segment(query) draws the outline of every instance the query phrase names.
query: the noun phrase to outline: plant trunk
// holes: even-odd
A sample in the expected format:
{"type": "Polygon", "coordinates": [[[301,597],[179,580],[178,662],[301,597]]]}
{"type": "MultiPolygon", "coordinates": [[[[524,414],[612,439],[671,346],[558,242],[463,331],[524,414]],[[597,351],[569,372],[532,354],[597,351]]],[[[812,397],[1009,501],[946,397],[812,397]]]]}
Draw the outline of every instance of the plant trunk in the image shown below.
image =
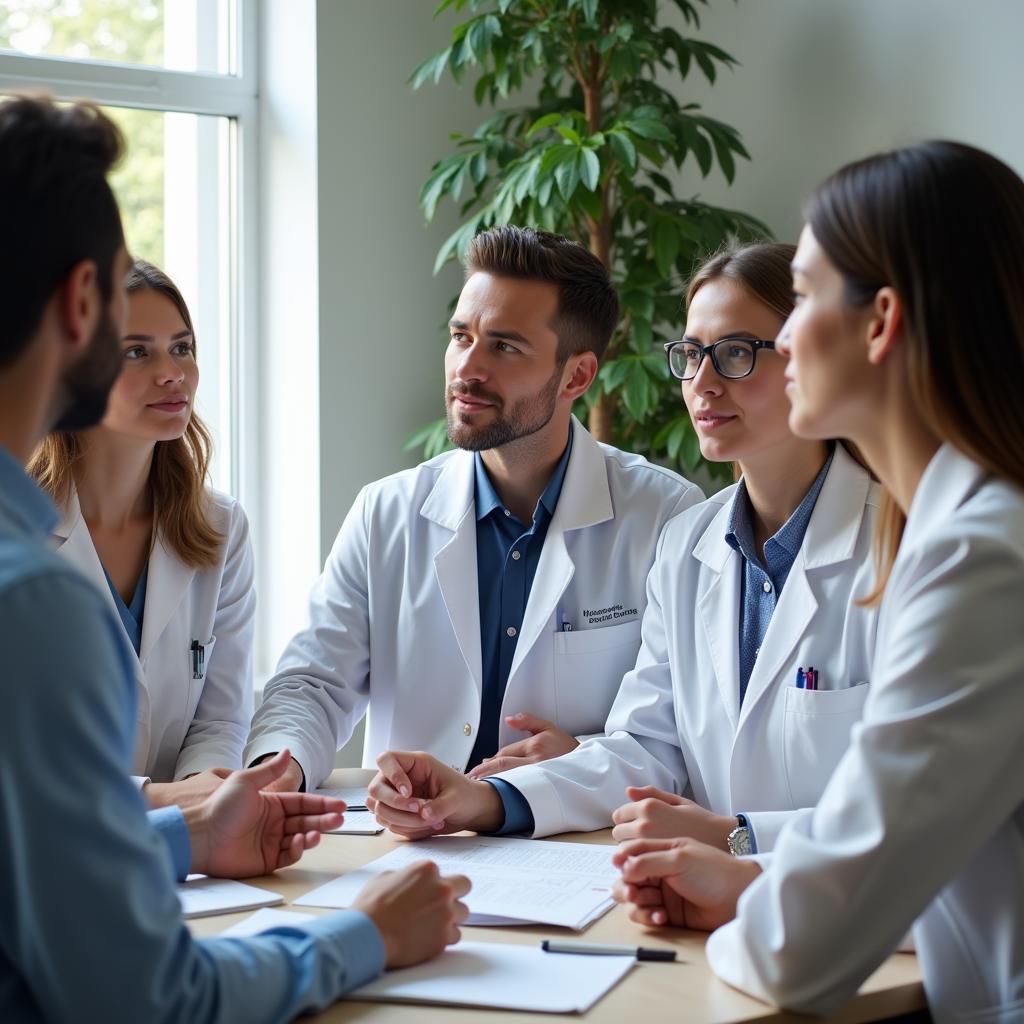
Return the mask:
{"type": "Polygon", "coordinates": [[[606,394],[601,394],[589,411],[588,424],[588,430],[597,441],[610,444],[614,443],[613,424],[616,397],[606,394]]]}
{"type": "MultiPolygon", "coordinates": [[[[611,219],[608,208],[608,184],[600,185],[601,213],[600,219],[586,217],[590,251],[599,258],[607,270],[611,271],[611,240],[610,227],[611,219]]],[[[593,134],[601,130],[601,83],[598,72],[599,62],[597,52],[592,48],[589,55],[589,64],[585,79],[581,81],[588,131],[593,134]]],[[[589,411],[588,424],[589,432],[597,441],[612,444],[614,440],[614,415],[618,401],[618,396],[601,393],[589,411]]]]}

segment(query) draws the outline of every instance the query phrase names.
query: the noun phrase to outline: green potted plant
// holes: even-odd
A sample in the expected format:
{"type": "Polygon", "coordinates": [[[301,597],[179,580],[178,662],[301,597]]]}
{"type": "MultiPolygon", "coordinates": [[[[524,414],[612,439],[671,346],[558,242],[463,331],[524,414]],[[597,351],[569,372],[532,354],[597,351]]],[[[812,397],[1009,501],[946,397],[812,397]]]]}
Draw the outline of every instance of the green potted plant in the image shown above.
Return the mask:
{"type": "MultiPolygon", "coordinates": [[[[731,183],[737,157],[750,159],[735,129],[704,114],[696,103],[682,103],[663,84],[670,75],[682,80],[697,70],[713,83],[719,70],[737,64],[729,54],[709,42],[683,35],[668,24],[657,0],[443,0],[434,16],[449,10],[470,15],[453,26],[450,46],[424,60],[409,78],[414,89],[447,74],[460,84],[471,74],[477,105],[496,107],[470,136],[452,134],[453,152],[434,163],[419,197],[428,222],[442,199],[457,201],[463,221],[438,252],[435,269],[460,256],[476,232],[496,224],[515,223],[541,228],[581,240],[607,265],[621,295],[622,317],[595,383],[577,409],[596,438],[692,473],[702,460],[696,436],[670,379],[657,338],[680,336],[683,286],[696,261],[731,238],[768,238],[767,226],[747,214],[706,203],[696,195],[680,196],[665,171],[668,166],[708,175],[716,165],[731,183]],[[509,98],[527,89],[536,97],[521,106],[510,105],[509,98]]],[[[415,433],[406,444],[429,457],[448,445],[443,418],[415,433]]],[[[672,0],[688,27],[699,30],[698,0],[672,0]]],[[[723,480],[731,471],[728,466],[707,464],[708,473],[723,480]]]]}

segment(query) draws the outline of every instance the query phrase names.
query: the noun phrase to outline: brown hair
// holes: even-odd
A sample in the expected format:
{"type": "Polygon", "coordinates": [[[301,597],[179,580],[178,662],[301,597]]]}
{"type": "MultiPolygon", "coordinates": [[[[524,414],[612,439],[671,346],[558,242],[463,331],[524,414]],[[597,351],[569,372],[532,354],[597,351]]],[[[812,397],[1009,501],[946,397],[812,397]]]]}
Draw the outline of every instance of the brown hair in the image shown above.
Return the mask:
{"type": "MultiPolygon", "coordinates": [[[[154,530],[186,565],[198,569],[210,568],[216,564],[224,539],[209,519],[209,500],[205,485],[212,452],[212,441],[208,428],[194,411],[181,438],[156,442],[149,479],[154,511],[154,530]]],[[[80,433],[53,433],[44,440],[30,462],[29,471],[60,507],[66,507],[74,480],[73,466],[86,455],[87,449],[80,433]]],[[[125,284],[128,294],[146,289],[159,293],[171,301],[195,340],[192,319],[181,293],[168,276],[152,264],[137,259],[125,284]]]]}
{"type": "Polygon", "coordinates": [[[14,363],[33,337],[45,308],[74,266],[85,259],[95,262],[99,288],[104,301],[111,299],[113,264],[124,241],[117,204],[105,177],[122,156],[123,142],[119,129],[94,104],[83,102],[58,107],[50,96],[25,96],[0,100],[0,220],[4,235],[0,258],[0,368],[14,363]]]}
{"type": "Polygon", "coordinates": [[[698,290],[709,281],[723,277],[732,280],[746,288],[750,293],[784,320],[788,318],[794,306],[791,264],[797,248],[789,243],[758,243],[723,249],[712,256],[699,266],[690,279],[686,297],[687,308],[698,290]]]}
{"type": "MultiPolygon", "coordinates": [[[[1012,169],[991,155],[967,145],[945,141],[931,141],[849,164],[827,179],[809,199],[804,216],[821,248],[843,276],[846,301],[854,307],[870,303],[881,287],[891,286],[903,300],[909,399],[928,429],[994,474],[1024,486],[1024,405],[1020,398],[1020,383],[1024,375],[1024,182],[1012,169]]],[[[878,602],[886,585],[901,541],[906,519],[890,494],[885,493],[876,531],[877,587],[867,601],[878,602]]]]}
{"type": "Polygon", "coordinates": [[[601,360],[619,318],[619,300],[606,269],[598,257],[577,242],[545,231],[507,225],[482,232],[474,237],[467,252],[466,275],[481,272],[507,277],[548,282],[558,288],[558,310],[552,327],[559,339],[557,358],[563,365],[570,355],[591,351],[601,360]]]}

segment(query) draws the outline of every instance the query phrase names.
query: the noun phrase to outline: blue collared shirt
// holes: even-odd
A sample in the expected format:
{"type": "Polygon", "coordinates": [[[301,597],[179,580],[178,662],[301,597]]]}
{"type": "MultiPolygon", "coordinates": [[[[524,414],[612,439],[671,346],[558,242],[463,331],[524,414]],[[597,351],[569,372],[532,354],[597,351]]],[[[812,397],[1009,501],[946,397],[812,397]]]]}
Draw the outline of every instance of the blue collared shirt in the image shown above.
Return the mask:
{"type": "Polygon", "coordinates": [[[745,482],[741,479],[733,500],[726,542],[743,557],[739,630],[740,703],[744,698],[751,674],[774,611],[803,540],[809,522],[832,461],[831,453],[800,504],[783,525],[764,545],[764,562],[760,558],[754,537],[753,512],[746,489],[745,482]]]}
{"type": "Polygon", "coordinates": [[[0,450],[0,727],[0,1021],[55,1021],[282,1022],[323,1006],[382,971],[385,951],[377,929],[366,916],[353,910],[317,919],[302,928],[279,928],[253,939],[193,939],[182,920],[174,883],[188,870],[192,852],[183,816],[175,807],[148,815],[129,774],[135,735],[135,687],[128,648],[104,597],[68,563],[46,548],[46,537],[59,522],[55,508],[8,453],[0,450]]]}
{"type": "Polygon", "coordinates": [[[495,490],[479,453],[475,453],[475,504],[477,524],[477,557],[482,663],[482,689],[481,712],[476,742],[467,767],[471,768],[497,751],[501,706],[527,604],[549,524],[556,508],[572,448],[571,429],[566,447],[534,509],[532,522],[528,528],[503,505],[495,490]]]}

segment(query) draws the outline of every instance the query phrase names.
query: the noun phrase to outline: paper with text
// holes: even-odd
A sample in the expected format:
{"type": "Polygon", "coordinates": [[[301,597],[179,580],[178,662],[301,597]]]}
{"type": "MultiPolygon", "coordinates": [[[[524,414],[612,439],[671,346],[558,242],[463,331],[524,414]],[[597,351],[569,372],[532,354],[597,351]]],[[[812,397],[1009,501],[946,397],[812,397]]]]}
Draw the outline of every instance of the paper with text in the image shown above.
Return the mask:
{"type": "Polygon", "coordinates": [[[350,906],[363,886],[372,876],[425,860],[435,861],[443,874],[465,874],[474,886],[465,901],[471,912],[468,925],[499,925],[534,923],[556,925],[581,930],[612,907],[611,888],[618,874],[610,862],[615,847],[492,837],[441,837],[413,843],[405,843],[369,864],[328,883],[293,902],[298,905],[340,908],[350,906]]]}

